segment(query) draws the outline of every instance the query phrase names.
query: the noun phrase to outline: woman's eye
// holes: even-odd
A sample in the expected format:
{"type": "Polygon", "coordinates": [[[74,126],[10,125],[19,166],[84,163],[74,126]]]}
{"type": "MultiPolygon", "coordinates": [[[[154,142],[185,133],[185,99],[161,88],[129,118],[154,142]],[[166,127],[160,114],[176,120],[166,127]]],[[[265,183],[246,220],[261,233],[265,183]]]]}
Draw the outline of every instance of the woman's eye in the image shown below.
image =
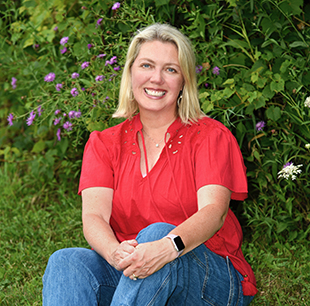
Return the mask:
{"type": "Polygon", "coordinates": [[[150,68],[150,65],[148,64],[143,64],[142,67],[146,68],[150,68]]]}
{"type": "Polygon", "coordinates": [[[173,73],[177,71],[173,68],[169,68],[167,69],[169,72],[173,72],[173,73]]]}

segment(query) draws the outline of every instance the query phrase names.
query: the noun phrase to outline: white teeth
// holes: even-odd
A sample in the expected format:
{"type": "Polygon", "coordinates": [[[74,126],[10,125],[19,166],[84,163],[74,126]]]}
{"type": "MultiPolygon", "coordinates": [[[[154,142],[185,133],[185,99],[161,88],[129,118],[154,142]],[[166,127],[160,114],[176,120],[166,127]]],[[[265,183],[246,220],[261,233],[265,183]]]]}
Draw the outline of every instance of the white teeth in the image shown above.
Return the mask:
{"type": "Polygon", "coordinates": [[[145,92],[149,95],[153,96],[158,97],[164,96],[166,92],[164,91],[156,91],[150,90],[145,88],[145,92]]]}

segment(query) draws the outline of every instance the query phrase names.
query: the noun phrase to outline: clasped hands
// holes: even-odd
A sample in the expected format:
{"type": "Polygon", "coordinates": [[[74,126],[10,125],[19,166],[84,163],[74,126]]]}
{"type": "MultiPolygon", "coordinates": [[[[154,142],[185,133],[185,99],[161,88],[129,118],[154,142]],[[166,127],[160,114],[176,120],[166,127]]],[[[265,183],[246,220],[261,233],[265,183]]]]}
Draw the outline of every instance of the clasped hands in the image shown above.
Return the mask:
{"type": "Polygon", "coordinates": [[[178,255],[171,242],[170,239],[165,238],[151,242],[139,244],[136,240],[128,240],[121,242],[112,255],[111,264],[118,270],[123,272],[124,276],[134,279],[142,279],[151,275],[160,269],[169,262],[175,259],[178,255]]]}

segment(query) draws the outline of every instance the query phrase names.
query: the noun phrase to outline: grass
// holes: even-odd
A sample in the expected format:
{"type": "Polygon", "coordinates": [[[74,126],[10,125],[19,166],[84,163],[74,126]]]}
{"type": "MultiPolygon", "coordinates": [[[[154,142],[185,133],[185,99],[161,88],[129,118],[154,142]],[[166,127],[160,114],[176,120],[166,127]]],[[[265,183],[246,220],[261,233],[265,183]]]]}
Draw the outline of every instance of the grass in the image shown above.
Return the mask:
{"type": "MultiPolygon", "coordinates": [[[[76,246],[87,247],[82,231],[81,216],[81,198],[76,195],[77,185],[68,183],[64,185],[53,182],[46,184],[26,173],[20,175],[15,165],[4,164],[0,168],[0,182],[2,189],[0,200],[0,305],[41,305],[42,278],[49,256],[57,249],[76,246]]],[[[257,283],[259,292],[251,305],[309,305],[310,297],[310,245],[309,241],[281,244],[265,245],[263,235],[261,241],[245,241],[243,249],[247,259],[252,266],[257,279],[257,283]]]]}

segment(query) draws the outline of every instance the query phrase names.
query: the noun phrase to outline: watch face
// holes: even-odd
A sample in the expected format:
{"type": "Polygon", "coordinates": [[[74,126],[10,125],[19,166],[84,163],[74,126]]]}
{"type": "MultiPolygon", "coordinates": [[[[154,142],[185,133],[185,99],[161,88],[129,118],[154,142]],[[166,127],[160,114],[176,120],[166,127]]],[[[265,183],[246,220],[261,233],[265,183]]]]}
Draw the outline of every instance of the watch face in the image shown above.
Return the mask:
{"type": "Polygon", "coordinates": [[[178,249],[178,251],[180,251],[184,250],[185,247],[183,242],[181,238],[179,237],[181,236],[178,236],[174,238],[174,241],[178,249]]]}

